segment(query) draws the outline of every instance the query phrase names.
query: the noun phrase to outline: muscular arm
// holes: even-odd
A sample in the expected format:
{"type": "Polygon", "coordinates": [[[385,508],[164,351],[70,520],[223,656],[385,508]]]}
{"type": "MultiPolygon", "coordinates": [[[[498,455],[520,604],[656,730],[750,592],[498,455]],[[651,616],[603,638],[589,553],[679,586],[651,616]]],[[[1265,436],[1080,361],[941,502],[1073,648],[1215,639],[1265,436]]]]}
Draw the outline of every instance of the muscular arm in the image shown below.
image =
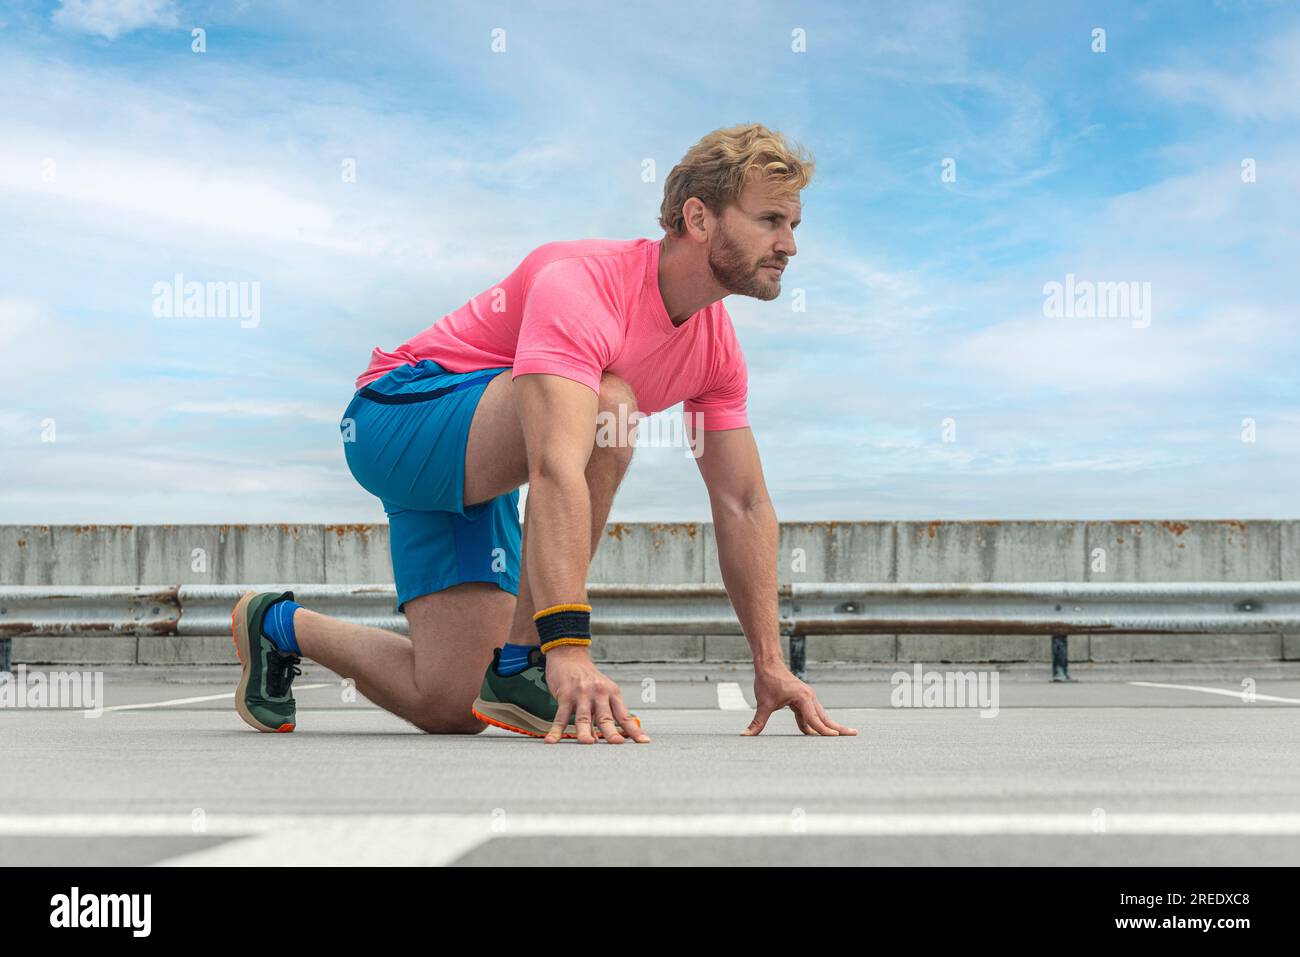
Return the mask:
{"type": "Polygon", "coordinates": [[[590,560],[590,497],[584,474],[594,441],[598,398],[592,390],[579,383],[551,374],[526,374],[514,379],[515,394],[526,449],[529,480],[528,513],[529,530],[523,560],[527,568],[533,602],[537,610],[566,602],[586,602],[586,581],[590,560]]]}
{"type": "MultiPolygon", "coordinates": [[[[534,611],[561,603],[586,602],[586,581],[591,555],[591,502],[585,472],[594,445],[598,398],[591,388],[560,376],[538,373],[515,376],[516,398],[528,461],[529,489],[524,561],[534,611]]],[[[545,742],[558,743],[571,716],[581,743],[595,743],[593,729],[598,728],[607,743],[621,744],[626,736],[641,744],[651,740],[627,711],[617,684],[599,673],[584,645],[557,646],[547,653],[546,682],[557,703],[555,720],[545,742]]]]}
{"type": "Polygon", "coordinates": [[[702,444],[702,452],[697,461],[709,492],[722,579],[751,649],[757,672],[784,668],[779,639],[776,572],[778,540],[777,519],[764,482],[759,456],[750,428],[706,432],[702,444]]]}
{"type": "Polygon", "coordinates": [[[727,592],[754,655],[756,713],[743,735],[759,735],[773,712],[789,706],[801,731],[809,735],[856,735],[856,730],[833,721],[825,711],[812,688],[793,675],[785,665],[780,649],[777,592],[778,523],[763,478],[758,451],[749,427],[704,432],[697,462],[708,489],[718,544],[719,562],[727,592]]]}

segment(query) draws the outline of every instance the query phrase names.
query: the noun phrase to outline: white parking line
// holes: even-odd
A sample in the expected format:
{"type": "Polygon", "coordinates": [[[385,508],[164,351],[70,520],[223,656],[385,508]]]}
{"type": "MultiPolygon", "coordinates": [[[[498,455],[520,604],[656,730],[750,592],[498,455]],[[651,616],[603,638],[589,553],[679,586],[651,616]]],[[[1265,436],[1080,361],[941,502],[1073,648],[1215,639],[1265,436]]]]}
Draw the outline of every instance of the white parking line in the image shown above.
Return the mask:
{"type": "Polygon", "coordinates": [[[747,711],[751,709],[738,683],[734,682],[719,682],[716,686],[718,709],[725,710],[747,711]]]}
{"type": "Polygon", "coordinates": [[[823,813],[806,809],[803,813],[602,815],[521,813],[348,815],[203,815],[198,824],[191,814],[96,815],[0,815],[0,836],[225,836],[237,839],[216,847],[163,860],[160,865],[283,865],[448,864],[495,836],[608,836],[641,837],[784,836],[795,834],[876,836],[1153,835],[1300,836],[1300,813],[1107,813],[1101,826],[1092,813],[932,813],[901,814],[823,813]]]}
{"type": "MultiPolygon", "coordinates": [[[[1131,681],[1127,683],[1136,686],[1192,691],[1214,694],[1236,698],[1248,704],[1247,692],[1207,687],[1137,681],[1131,681]]],[[[1275,696],[1257,693],[1250,693],[1250,698],[1257,701],[1269,701],[1294,704],[1300,704],[1300,699],[1275,696]]]]}
{"type": "MultiPolygon", "coordinates": [[[[566,836],[703,836],[789,834],[794,816],[808,832],[851,835],[996,834],[1081,834],[1099,831],[1095,812],[901,813],[822,812],[805,808],[803,813],[615,814],[552,813],[531,812],[415,814],[230,814],[207,812],[197,827],[193,813],[95,814],[0,814],[0,836],[179,836],[203,834],[244,838],[289,829],[316,832],[322,827],[386,829],[399,843],[408,829],[451,829],[481,831],[486,838],[497,834],[566,836]]],[[[1300,835],[1300,812],[1114,812],[1104,815],[1105,833],[1206,835],[1217,834],[1300,835]]]]}
{"type": "MultiPolygon", "coordinates": [[[[231,691],[219,694],[167,700],[158,702],[143,703],[106,707],[102,709],[104,712],[134,710],[165,707],[175,705],[196,703],[226,699],[233,699],[235,692],[231,691]]],[[[295,688],[294,692],[335,686],[331,683],[301,685],[295,688]]]]}

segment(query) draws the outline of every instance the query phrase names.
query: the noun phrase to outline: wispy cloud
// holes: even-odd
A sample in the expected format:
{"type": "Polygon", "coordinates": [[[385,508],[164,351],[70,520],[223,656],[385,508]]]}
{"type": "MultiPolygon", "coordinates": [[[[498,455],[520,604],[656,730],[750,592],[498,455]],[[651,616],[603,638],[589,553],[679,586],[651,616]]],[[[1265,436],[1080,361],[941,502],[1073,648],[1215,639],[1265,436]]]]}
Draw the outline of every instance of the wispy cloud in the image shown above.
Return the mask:
{"type": "MultiPolygon", "coordinates": [[[[1276,477],[1299,471],[1295,255],[1300,251],[1300,145],[1292,121],[1300,60],[1296,16],[1286,6],[1107,16],[1111,52],[1089,52],[1087,8],[1027,4],[998,13],[958,0],[920,4],[710,7],[697,4],[516,6],[375,2],[362,16],[350,7],[288,0],[275,4],[71,3],[10,8],[0,42],[6,121],[0,144],[0,374],[10,388],[0,416],[0,520],[367,520],[383,512],[346,472],[336,424],[372,347],[397,345],[507,274],[532,247],[558,238],[654,236],[663,177],[688,145],[716,126],[759,119],[805,143],[819,159],[782,300],[728,299],[751,370],[750,412],[779,514],[786,518],[1168,515],[1294,514],[1293,494],[1276,477]],[[1152,283],[1152,325],[1042,317],[1043,284],[1066,277],[1152,283]],[[261,283],[261,325],[154,317],[150,288],[180,272],[188,279],[261,283]],[[208,53],[193,53],[181,24],[196,15],[209,27],[208,53]],[[1240,441],[1244,417],[1258,422],[1258,442],[1240,441]],[[1257,182],[1242,181],[1242,158],[1257,160],[1257,182]],[[940,179],[942,159],[956,159],[956,182],[940,179]],[[492,52],[494,29],[505,30],[506,52],[492,52]],[[805,31],[806,53],[792,50],[792,31],[805,31]],[[645,159],[656,161],[656,181],[641,178],[645,159]]],[[[692,461],[673,449],[640,449],[614,507],[615,519],[708,518],[708,502],[692,461]]]]}
{"type": "Polygon", "coordinates": [[[53,22],[64,28],[96,35],[112,40],[124,34],[147,27],[176,27],[180,22],[174,0],[61,0],[52,16],[53,22]]]}
{"type": "Polygon", "coordinates": [[[333,406],[325,406],[301,402],[243,400],[239,401],[179,402],[172,407],[174,412],[185,415],[191,414],[235,418],[287,418],[299,421],[329,422],[337,424],[340,418],[340,410],[333,406]]]}
{"type": "Polygon", "coordinates": [[[1158,95],[1176,103],[1200,105],[1238,120],[1283,120],[1300,114],[1300,30],[1291,29],[1262,43],[1257,50],[1252,50],[1244,62],[1230,67],[1222,66],[1206,67],[1200,55],[1196,66],[1174,66],[1144,71],[1138,78],[1158,95]]]}

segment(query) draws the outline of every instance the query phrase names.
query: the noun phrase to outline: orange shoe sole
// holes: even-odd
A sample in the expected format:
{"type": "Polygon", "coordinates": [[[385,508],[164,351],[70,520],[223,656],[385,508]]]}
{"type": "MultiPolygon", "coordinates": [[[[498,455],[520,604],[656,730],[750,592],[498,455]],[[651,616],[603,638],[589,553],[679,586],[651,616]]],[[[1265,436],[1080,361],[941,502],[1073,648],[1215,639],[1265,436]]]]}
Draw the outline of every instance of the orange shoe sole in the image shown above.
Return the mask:
{"type": "MultiPolygon", "coordinates": [[[[546,737],[546,733],[538,732],[534,730],[517,727],[486,715],[471,707],[471,714],[478,720],[486,724],[509,731],[533,737],[546,737]]],[[[561,735],[562,739],[576,739],[579,735],[567,732],[561,735]]],[[[599,729],[595,729],[596,738],[604,738],[603,732],[599,729]]],[[[634,715],[629,715],[640,728],[639,718],[634,715]]]]}

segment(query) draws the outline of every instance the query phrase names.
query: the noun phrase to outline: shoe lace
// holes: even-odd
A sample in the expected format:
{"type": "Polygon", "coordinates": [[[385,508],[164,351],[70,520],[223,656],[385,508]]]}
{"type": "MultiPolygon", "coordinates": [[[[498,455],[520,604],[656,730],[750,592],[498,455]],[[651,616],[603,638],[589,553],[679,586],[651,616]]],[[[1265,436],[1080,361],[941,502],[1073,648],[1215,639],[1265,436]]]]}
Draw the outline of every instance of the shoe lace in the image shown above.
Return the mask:
{"type": "Polygon", "coordinates": [[[302,670],[298,666],[301,662],[301,657],[295,654],[272,651],[268,653],[267,670],[267,687],[268,693],[275,697],[280,697],[287,693],[295,677],[302,674],[302,670]]]}

